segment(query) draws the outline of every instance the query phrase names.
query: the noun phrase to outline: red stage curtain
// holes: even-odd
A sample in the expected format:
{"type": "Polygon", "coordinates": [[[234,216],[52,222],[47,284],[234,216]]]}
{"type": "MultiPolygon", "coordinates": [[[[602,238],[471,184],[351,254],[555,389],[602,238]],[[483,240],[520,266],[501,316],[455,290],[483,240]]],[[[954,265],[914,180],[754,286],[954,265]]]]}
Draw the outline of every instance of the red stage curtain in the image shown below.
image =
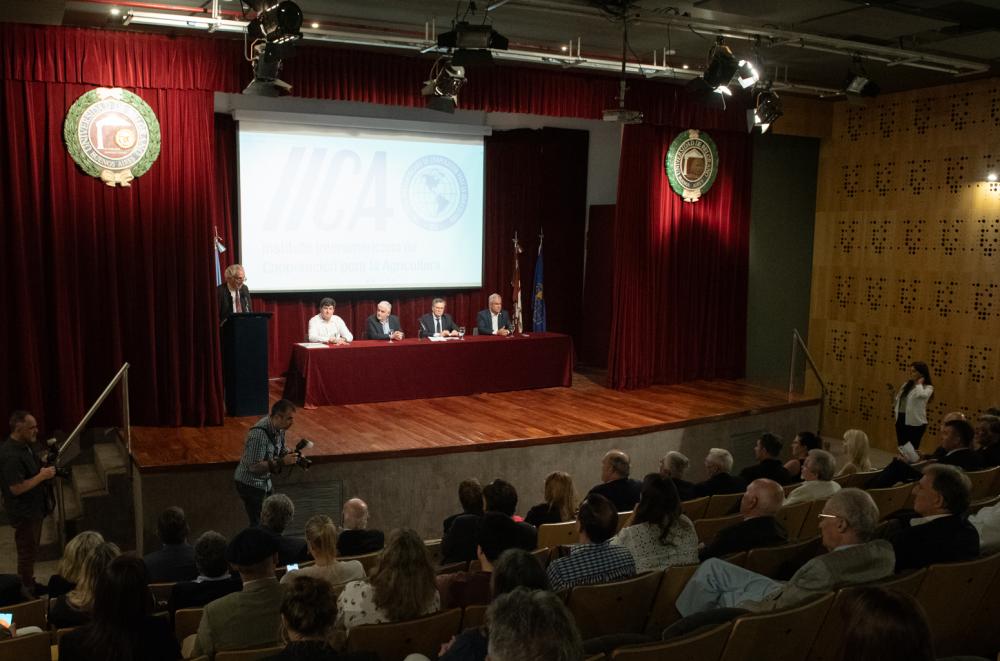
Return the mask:
{"type": "Polygon", "coordinates": [[[685,203],[671,188],[662,164],[672,141],[685,127],[626,126],[623,142],[616,213],[614,298],[608,380],[611,387],[640,388],[656,383],[672,383],[701,378],[734,378],[744,374],[750,198],[751,141],[745,132],[717,131],[710,133],[718,148],[720,170],[713,186],[697,203],[685,203]]]}
{"type": "MultiPolygon", "coordinates": [[[[531,292],[539,231],[544,229],[548,330],[576,334],[580,321],[580,283],[582,278],[588,136],[586,132],[562,129],[521,130],[497,132],[485,139],[485,176],[484,277],[483,288],[456,292],[329,292],[337,300],[337,313],[360,340],[367,319],[381,299],[389,300],[406,334],[416,337],[419,316],[429,311],[431,299],[441,294],[448,301],[448,312],[471,333],[478,311],[485,308],[489,293],[500,292],[509,310],[513,264],[512,238],[516,230],[525,248],[520,260],[525,325],[531,329],[531,292]]],[[[315,314],[320,294],[256,296],[256,310],[271,312],[269,372],[278,377],[287,369],[293,343],[305,340],[308,319],[315,314]]],[[[225,116],[216,118],[219,167],[216,172],[230,181],[219,187],[231,191],[235,186],[235,123],[225,116]]],[[[228,240],[227,247],[236,248],[236,198],[219,197],[230,226],[220,230],[228,240]]],[[[253,272],[249,272],[248,285],[253,290],[253,272]]]]}

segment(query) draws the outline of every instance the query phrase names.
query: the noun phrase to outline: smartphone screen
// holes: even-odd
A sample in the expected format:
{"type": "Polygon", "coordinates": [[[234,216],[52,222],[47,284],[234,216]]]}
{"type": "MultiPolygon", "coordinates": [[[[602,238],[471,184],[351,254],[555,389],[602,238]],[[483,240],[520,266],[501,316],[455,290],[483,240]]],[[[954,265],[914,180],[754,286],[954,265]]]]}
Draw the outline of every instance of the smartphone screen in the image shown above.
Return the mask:
{"type": "Polygon", "coordinates": [[[299,570],[299,566],[297,563],[287,564],[286,571],[290,572],[299,570]]]}
{"type": "Polygon", "coordinates": [[[0,624],[5,628],[10,628],[12,623],[12,613],[0,613],[0,624]]]}

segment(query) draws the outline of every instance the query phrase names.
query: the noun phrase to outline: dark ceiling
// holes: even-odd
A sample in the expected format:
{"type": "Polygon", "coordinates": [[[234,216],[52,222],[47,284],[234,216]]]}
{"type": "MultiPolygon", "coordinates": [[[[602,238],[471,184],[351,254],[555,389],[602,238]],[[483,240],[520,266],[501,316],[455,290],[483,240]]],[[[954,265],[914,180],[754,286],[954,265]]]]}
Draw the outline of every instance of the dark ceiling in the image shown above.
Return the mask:
{"type": "MultiPolygon", "coordinates": [[[[700,0],[692,2],[661,0],[476,0],[470,22],[488,21],[510,40],[511,50],[566,57],[565,45],[580,43],[580,58],[602,62],[608,70],[621,56],[621,23],[611,16],[625,2],[629,17],[629,62],[644,64],[649,74],[653,63],[701,69],[717,34],[730,34],[727,42],[738,55],[762,57],[767,77],[809,88],[838,89],[843,86],[847,71],[857,55],[870,76],[887,92],[939,85],[955,79],[955,74],[910,66],[921,55],[957,59],[979,68],[944,66],[938,68],[962,70],[964,76],[994,75],[1000,62],[1000,0],[952,1],[936,0],[860,1],[848,0],[700,0]],[[890,49],[885,57],[872,56],[871,47],[890,49]],[[762,35],[755,46],[754,34],[762,35]]],[[[316,36],[338,41],[334,35],[369,35],[376,41],[386,36],[412,52],[428,46],[424,33],[432,28],[440,33],[469,8],[469,0],[295,0],[303,10],[307,34],[313,21],[319,25],[316,36]]],[[[122,27],[122,14],[130,10],[208,16],[213,9],[212,0],[4,0],[0,5],[0,20],[51,24],[122,27]],[[112,7],[122,13],[112,17],[112,7]]],[[[217,0],[223,18],[240,19],[240,0],[217,0]]],[[[171,28],[133,25],[129,29],[164,31],[171,28]]]]}

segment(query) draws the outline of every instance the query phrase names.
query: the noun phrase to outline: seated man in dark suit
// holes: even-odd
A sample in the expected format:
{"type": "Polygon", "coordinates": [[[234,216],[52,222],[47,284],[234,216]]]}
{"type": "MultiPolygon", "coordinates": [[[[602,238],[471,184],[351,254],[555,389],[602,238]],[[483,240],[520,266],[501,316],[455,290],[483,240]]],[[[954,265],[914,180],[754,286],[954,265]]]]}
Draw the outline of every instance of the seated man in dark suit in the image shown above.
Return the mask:
{"type": "Polygon", "coordinates": [[[420,332],[420,336],[433,337],[446,337],[459,335],[458,328],[450,315],[445,313],[445,302],[443,298],[436,298],[432,300],[431,312],[423,315],[419,320],[420,332]]]}
{"type": "Polygon", "coordinates": [[[294,517],[294,505],[289,497],[284,494],[273,494],[263,501],[261,513],[260,527],[274,535],[278,544],[278,555],[277,564],[281,566],[311,560],[305,538],[288,536],[283,533],[294,517]]]}
{"type": "Polygon", "coordinates": [[[984,469],[1000,466],[1000,417],[986,414],[979,417],[975,430],[975,441],[976,451],[982,461],[984,469]]]}
{"type": "Polygon", "coordinates": [[[796,479],[787,472],[779,458],[783,444],[782,440],[776,435],[769,433],[764,433],[756,442],[754,450],[758,463],[741,471],[740,476],[747,483],[763,478],[772,480],[782,485],[790,484],[796,479]]]}
{"type": "Polygon", "coordinates": [[[669,451],[660,461],[660,467],[659,471],[661,476],[671,479],[676,487],[681,500],[690,500],[696,497],[694,490],[694,484],[683,479],[685,473],[690,464],[689,459],[681,453],[676,451],[669,451]]]}
{"type": "Polygon", "coordinates": [[[483,501],[482,488],[478,480],[474,478],[470,478],[462,481],[459,486],[458,493],[463,512],[451,515],[443,521],[443,533],[447,534],[452,524],[459,516],[466,515],[472,515],[481,516],[483,513],[483,501]]]}
{"type": "Polygon", "coordinates": [[[499,293],[492,293],[488,299],[488,309],[481,310],[477,316],[477,327],[479,335],[495,335],[506,336],[510,334],[511,324],[510,318],[508,312],[502,308],[502,299],[499,293]]]}
{"type": "Polygon", "coordinates": [[[368,317],[366,323],[365,338],[372,340],[402,340],[404,336],[401,329],[398,317],[391,314],[391,304],[387,301],[382,301],[377,304],[376,313],[368,317]]]}
{"type": "MultiPolygon", "coordinates": [[[[496,479],[483,488],[484,512],[499,512],[516,522],[512,547],[520,548],[529,551],[534,550],[537,542],[537,531],[535,527],[522,521],[515,515],[518,499],[517,491],[512,484],[501,479],[496,479]]],[[[442,540],[442,564],[476,559],[476,532],[481,516],[469,514],[457,517],[442,540]]]]}
{"type": "Polygon", "coordinates": [[[440,575],[436,578],[438,590],[441,596],[441,608],[445,609],[490,603],[492,597],[491,584],[493,566],[503,552],[509,549],[516,548],[521,534],[518,523],[508,516],[499,512],[488,512],[481,517],[477,525],[474,537],[476,545],[476,556],[480,564],[479,571],[459,572],[452,572],[440,575]]]}
{"type": "Polygon", "coordinates": [[[966,520],[965,515],[970,503],[971,485],[969,478],[957,467],[941,464],[930,464],[924,468],[923,475],[914,487],[914,501],[913,512],[902,513],[892,520],[883,535],[892,543],[896,557],[895,572],[922,568],[937,563],[966,561],[978,557],[980,549],[979,532],[966,520]]]}
{"type": "MultiPolygon", "coordinates": [[[[939,435],[940,445],[934,453],[928,456],[929,460],[942,464],[954,466],[966,471],[974,471],[983,469],[982,458],[972,448],[975,432],[972,426],[963,418],[951,418],[942,424],[939,435]]],[[[869,480],[865,487],[869,489],[890,487],[898,483],[914,482],[921,479],[922,473],[908,464],[901,458],[894,458],[883,471],[869,480]]]]}
{"type": "Polygon", "coordinates": [[[385,540],[383,530],[367,530],[369,515],[368,506],[361,498],[353,498],[344,503],[342,512],[343,516],[343,528],[337,538],[337,552],[339,556],[353,556],[362,555],[379,551],[383,548],[385,540]]]}
{"type": "Polygon", "coordinates": [[[706,481],[695,484],[693,488],[695,497],[702,497],[720,494],[720,495],[742,493],[746,488],[746,483],[741,478],[731,475],[733,463],[733,457],[729,451],[721,448],[711,448],[704,461],[704,465],[709,477],[706,481]]]}
{"type": "Polygon", "coordinates": [[[189,530],[184,511],[178,507],[169,507],[160,514],[157,523],[158,535],[162,544],[160,549],[145,555],[143,559],[146,565],[150,582],[171,582],[193,580],[197,575],[198,571],[196,566],[194,549],[187,541],[189,530]]]}
{"type": "Polygon", "coordinates": [[[595,486],[590,490],[589,494],[600,494],[612,502],[619,512],[632,511],[639,500],[642,487],[641,482],[629,478],[630,470],[630,460],[628,455],[620,450],[611,450],[604,455],[601,466],[601,477],[602,483],[595,486]]]}
{"type": "Polygon", "coordinates": [[[227,594],[241,590],[242,584],[239,576],[231,574],[225,556],[227,541],[224,536],[214,531],[207,531],[200,536],[194,545],[195,559],[199,574],[194,580],[179,582],[174,585],[168,601],[168,609],[172,617],[176,610],[186,608],[198,608],[227,594]]]}
{"type": "Polygon", "coordinates": [[[244,283],[245,279],[245,272],[241,264],[232,264],[225,269],[225,276],[226,282],[217,287],[217,294],[220,322],[225,321],[232,313],[243,313],[252,311],[252,307],[250,295],[248,288],[244,283]]]}
{"type": "Polygon", "coordinates": [[[740,502],[740,512],[743,516],[743,521],[718,532],[714,540],[699,551],[699,559],[718,557],[755,548],[780,545],[787,542],[787,532],[775,516],[784,504],[784,489],[776,482],[766,479],[758,479],[750,484],[740,502]]]}

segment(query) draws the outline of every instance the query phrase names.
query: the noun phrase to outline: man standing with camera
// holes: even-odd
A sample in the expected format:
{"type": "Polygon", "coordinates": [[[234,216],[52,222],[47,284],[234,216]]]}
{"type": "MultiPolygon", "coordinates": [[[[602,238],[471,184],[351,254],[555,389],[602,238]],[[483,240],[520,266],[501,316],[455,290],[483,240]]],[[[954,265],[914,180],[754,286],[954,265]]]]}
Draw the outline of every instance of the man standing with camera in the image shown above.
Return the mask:
{"type": "Polygon", "coordinates": [[[0,446],[0,492],[5,510],[15,531],[15,541],[17,556],[17,570],[25,590],[33,593],[36,589],[33,571],[35,559],[40,541],[43,520],[48,511],[47,500],[43,483],[56,475],[55,466],[42,466],[32,448],[38,433],[37,421],[29,412],[17,410],[9,418],[11,434],[0,446]]]}
{"type": "Polygon", "coordinates": [[[288,450],[285,445],[285,431],[290,428],[293,422],[295,407],[292,402],[283,399],[276,402],[272,407],[269,415],[257,422],[248,432],[242,457],[235,471],[234,477],[237,491],[244,504],[251,526],[258,526],[262,504],[265,498],[273,493],[271,475],[281,473],[285,466],[294,465],[298,459],[298,455],[288,450]]]}

